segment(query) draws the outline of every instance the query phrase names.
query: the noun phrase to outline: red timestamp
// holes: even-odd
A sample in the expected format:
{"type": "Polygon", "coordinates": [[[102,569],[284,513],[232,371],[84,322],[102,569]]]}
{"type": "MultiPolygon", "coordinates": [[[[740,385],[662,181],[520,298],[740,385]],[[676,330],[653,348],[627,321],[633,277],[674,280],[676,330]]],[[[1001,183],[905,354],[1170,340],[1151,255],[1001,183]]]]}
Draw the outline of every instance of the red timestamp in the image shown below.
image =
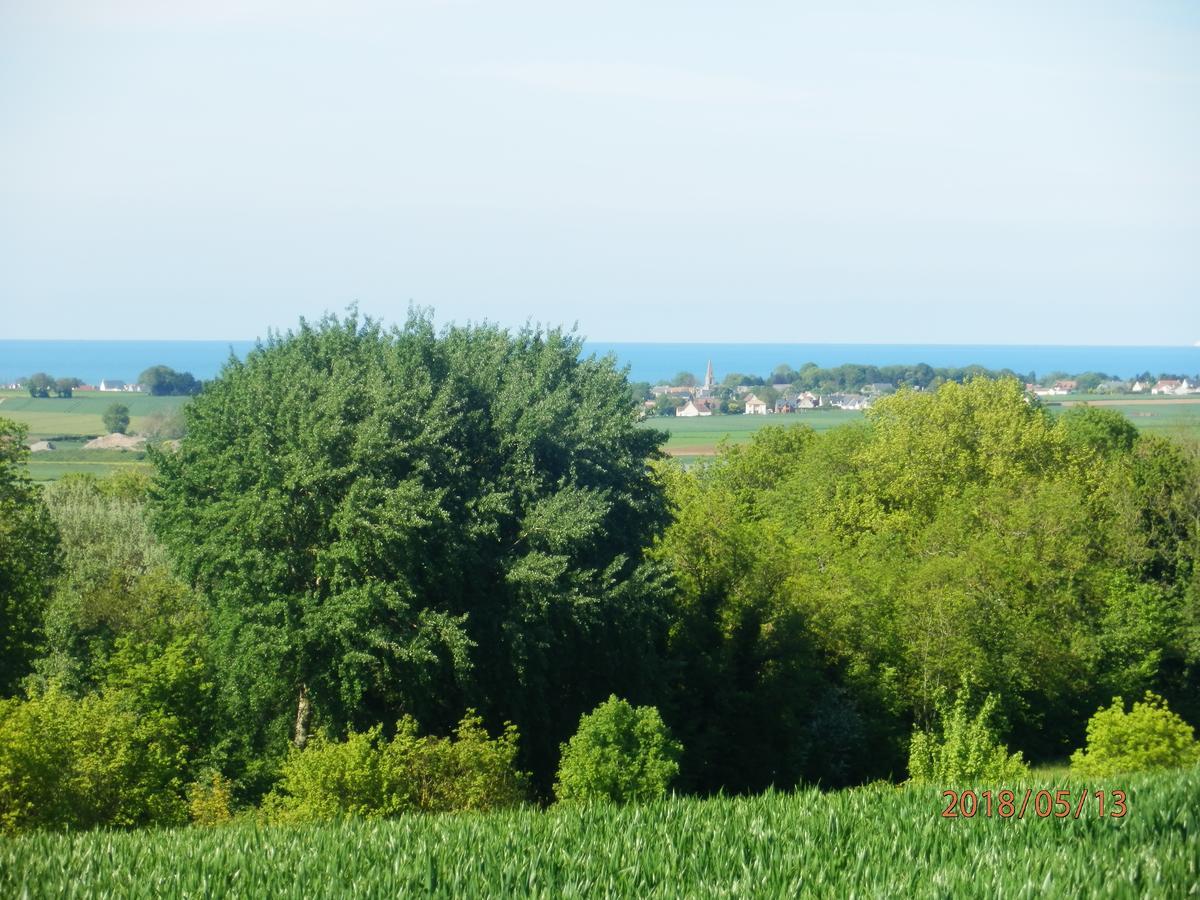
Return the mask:
{"type": "Polygon", "coordinates": [[[1124,818],[1128,812],[1128,799],[1124,790],[1054,790],[1026,788],[1022,791],[1003,789],[998,791],[942,790],[942,798],[948,802],[940,814],[944,818],[973,818],[977,816],[1022,819],[1035,816],[1041,818],[1079,819],[1086,815],[1101,818],[1124,818]]]}

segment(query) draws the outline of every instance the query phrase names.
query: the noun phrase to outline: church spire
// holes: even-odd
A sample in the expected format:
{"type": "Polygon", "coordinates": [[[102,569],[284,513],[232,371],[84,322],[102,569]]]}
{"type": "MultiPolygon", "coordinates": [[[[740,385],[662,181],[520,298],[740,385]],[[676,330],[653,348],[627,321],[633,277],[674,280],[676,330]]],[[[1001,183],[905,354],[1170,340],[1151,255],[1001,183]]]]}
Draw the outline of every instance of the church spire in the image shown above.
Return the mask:
{"type": "Polygon", "coordinates": [[[711,392],[715,385],[715,381],[711,359],[708,361],[704,384],[704,388],[706,392],[711,392]]]}

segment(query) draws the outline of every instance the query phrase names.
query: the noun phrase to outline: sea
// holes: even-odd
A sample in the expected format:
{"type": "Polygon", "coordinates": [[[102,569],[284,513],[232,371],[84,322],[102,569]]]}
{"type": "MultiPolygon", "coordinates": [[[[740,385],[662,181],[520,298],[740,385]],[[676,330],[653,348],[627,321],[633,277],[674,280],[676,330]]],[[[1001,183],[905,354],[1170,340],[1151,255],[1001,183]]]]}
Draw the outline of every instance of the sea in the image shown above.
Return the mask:
{"type": "MultiPolygon", "coordinates": [[[[686,370],[702,378],[710,360],[717,380],[732,372],[766,377],[781,363],[797,369],[809,361],[826,368],[849,363],[881,366],[927,364],[934,367],[963,367],[976,364],[993,370],[1008,369],[1021,375],[1038,377],[1054,372],[1074,373],[1097,372],[1117,378],[1130,378],[1142,374],[1200,376],[1200,346],[957,345],[947,344],[824,344],[592,342],[585,343],[584,354],[613,354],[634,381],[663,382],[686,370]]],[[[143,370],[159,363],[206,380],[215,377],[231,356],[241,358],[255,346],[255,341],[116,341],[0,340],[0,381],[8,383],[42,370],[56,377],[77,377],[93,385],[106,378],[134,382],[143,370]]]]}

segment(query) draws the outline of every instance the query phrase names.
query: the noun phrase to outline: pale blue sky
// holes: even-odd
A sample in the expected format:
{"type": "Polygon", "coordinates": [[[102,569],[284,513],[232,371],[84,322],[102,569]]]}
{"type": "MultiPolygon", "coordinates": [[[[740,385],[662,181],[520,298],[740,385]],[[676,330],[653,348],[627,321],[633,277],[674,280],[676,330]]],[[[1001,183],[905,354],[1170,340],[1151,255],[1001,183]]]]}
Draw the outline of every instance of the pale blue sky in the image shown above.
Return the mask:
{"type": "Polygon", "coordinates": [[[816,3],[491,2],[399,0],[0,0],[0,338],[248,338],[356,300],[364,311],[398,321],[410,302],[435,308],[440,319],[568,322],[596,340],[1190,344],[1200,339],[1200,5],[1194,2],[816,3]]]}

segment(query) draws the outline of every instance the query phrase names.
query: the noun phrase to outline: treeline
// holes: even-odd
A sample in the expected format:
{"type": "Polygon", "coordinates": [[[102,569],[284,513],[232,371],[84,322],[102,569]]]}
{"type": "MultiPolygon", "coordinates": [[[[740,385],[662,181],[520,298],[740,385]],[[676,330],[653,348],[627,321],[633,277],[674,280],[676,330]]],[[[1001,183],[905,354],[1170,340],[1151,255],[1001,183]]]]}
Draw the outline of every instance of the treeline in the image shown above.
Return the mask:
{"type": "MultiPolygon", "coordinates": [[[[1024,384],[1038,384],[1050,386],[1059,381],[1075,381],[1079,391],[1091,391],[1106,383],[1125,381],[1116,376],[1100,372],[1071,373],[1056,371],[1037,376],[1034,372],[1020,373],[1008,368],[990,369],[977,365],[961,367],[933,367],[926,364],[877,366],[860,364],[845,364],[834,367],[821,367],[809,361],[796,370],[787,364],[780,364],[767,376],[735,372],[730,373],[723,378],[716,393],[722,398],[732,396],[739,387],[761,387],[788,386],[791,390],[818,393],[859,392],[872,385],[885,384],[896,388],[935,389],[946,382],[963,383],[974,378],[1000,379],[1013,378],[1024,384]]],[[[1156,376],[1144,371],[1133,379],[1152,383],[1160,378],[1200,380],[1200,375],[1182,375],[1166,373],[1156,376]]],[[[680,372],[669,382],[672,387],[693,387],[700,383],[692,372],[680,372]]],[[[651,399],[650,384],[640,382],[635,385],[639,395],[651,399]]]]}
{"type": "Polygon", "coordinates": [[[66,377],[56,378],[44,372],[38,372],[21,382],[32,398],[47,398],[53,395],[64,398],[71,398],[74,390],[84,383],[77,377],[66,377]]]}
{"type": "Polygon", "coordinates": [[[963,718],[949,700],[985,699],[989,733],[1032,760],[1060,759],[1083,746],[1088,717],[1115,697],[1154,691],[1189,722],[1200,721],[1200,463],[1193,449],[1139,433],[1120,415],[1082,407],[1053,419],[1012,380],[976,380],[882,399],[862,423],[818,435],[806,428],[764,429],[753,442],[685,472],[659,454],[664,434],[642,428],[614,359],[580,359],[581,342],[566,333],[474,326],[437,331],[423,316],[392,331],[353,315],[304,325],[231,362],[186,409],[188,436],[177,450],[153,451],[154,480],[69,478],[38,491],[21,472],[21,431],[6,423],[0,489],[0,770],[23,773],[0,784],[0,828],[220,820],[241,805],[278,820],[421,809],[488,808],[528,799],[652,796],[666,790],[741,792],[814,782],[830,787],[946,769],[940,740],[963,718]]]}

